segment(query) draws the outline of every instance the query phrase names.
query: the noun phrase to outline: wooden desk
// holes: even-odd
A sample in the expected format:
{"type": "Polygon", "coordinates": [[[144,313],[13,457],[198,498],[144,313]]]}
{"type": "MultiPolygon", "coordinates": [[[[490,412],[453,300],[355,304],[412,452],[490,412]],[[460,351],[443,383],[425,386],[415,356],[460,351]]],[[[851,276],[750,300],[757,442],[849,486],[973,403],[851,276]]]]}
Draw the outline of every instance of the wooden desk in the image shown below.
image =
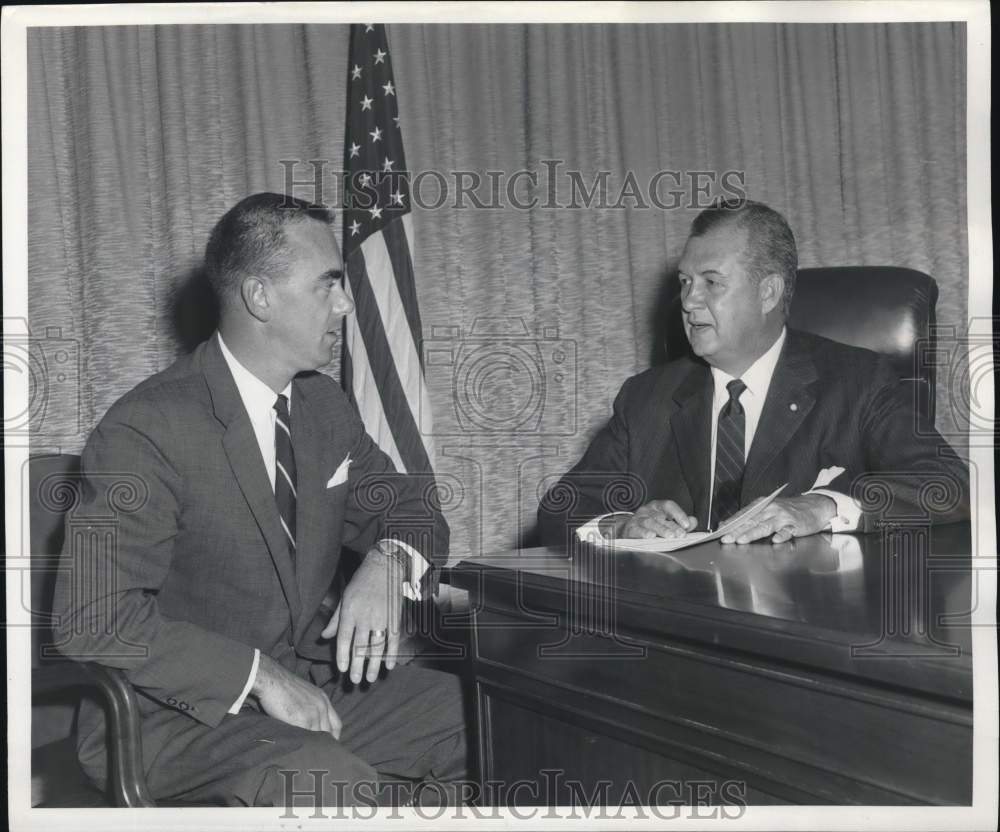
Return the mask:
{"type": "Polygon", "coordinates": [[[451,581],[470,593],[481,774],[484,781],[529,782],[513,795],[494,790],[495,802],[565,805],[598,793],[601,803],[617,805],[627,789],[660,803],[726,802],[832,804],[966,804],[971,803],[972,741],[972,671],[968,614],[971,607],[967,525],[862,536],[820,535],[781,545],[723,546],[714,542],[669,555],[603,551],[587,545],[503,552],[457,565],[451,581]]]}

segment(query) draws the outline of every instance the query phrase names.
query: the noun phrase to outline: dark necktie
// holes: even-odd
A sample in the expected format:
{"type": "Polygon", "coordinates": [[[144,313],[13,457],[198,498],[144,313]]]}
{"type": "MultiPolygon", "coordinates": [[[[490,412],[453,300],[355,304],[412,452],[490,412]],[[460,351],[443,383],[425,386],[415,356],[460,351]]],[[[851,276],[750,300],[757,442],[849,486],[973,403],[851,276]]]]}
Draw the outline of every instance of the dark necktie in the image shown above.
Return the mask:
{"type": "Polygon", "coordinates": [[[720,412],[717,428],[715,474],[710,523],[713,530],[740,508],[740,494],[745,463],[744,445],[745,431],[745,412],[738,399],[746,389],[746,385],[738,378],[726,384],[730,397],[720,412]]]}
{"type": "Polygon", "coordinates": [[[296,527],[296,471],[290,431],[290,418],[287,398],[283,395],[279,395],[274,406],[276,412],[275,437],[276,470],[275,477],[275,497],[282,525],[289,542],[289,551],[294,560],[296,545],[295,539],[296,527]]]}

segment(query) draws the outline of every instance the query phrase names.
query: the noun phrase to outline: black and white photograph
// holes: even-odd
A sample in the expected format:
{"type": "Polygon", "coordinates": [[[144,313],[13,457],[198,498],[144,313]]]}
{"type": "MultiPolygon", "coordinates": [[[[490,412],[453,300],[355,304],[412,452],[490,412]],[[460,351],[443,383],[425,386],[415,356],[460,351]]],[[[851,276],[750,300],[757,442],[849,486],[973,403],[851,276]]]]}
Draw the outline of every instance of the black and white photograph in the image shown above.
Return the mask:
{"type": "Polygon", "coordinates": [[[995,829],[998,809],[995,456],[995,331],[990,191],[990,5],[977,0],[945,2],[509,3],[249,3],[8,6],[3,9],[3,314],[8,824],[15,829],[343,828],[347,829],[576,828],[995,829]]]}

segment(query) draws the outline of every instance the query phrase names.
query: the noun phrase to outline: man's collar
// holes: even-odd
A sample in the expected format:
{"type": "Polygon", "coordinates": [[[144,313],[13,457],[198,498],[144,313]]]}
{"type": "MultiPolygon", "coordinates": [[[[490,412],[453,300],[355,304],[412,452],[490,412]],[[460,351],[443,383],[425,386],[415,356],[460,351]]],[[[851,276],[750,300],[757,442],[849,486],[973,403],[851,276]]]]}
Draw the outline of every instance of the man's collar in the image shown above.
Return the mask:
{"type": "MultiPolygon", "coordinates": [[[[218,331],[217,336],[222,354],[232,374],[242,400],[249,415],[253,418],[260,414],[268,413],[273,407],[277,396],[272,389],[249,370],[233,355],[218,331]]],[[[292,382],[290,382],[282,392],[288,400],[290,409],[291,405],[292,382]]]]}
{"type": "MultiPolygon", "coordinates": [[[[768,388],[786,338],[787,328],[783,326],[779,335],[772,346],[753,363],[740,377],[747,388],[753,395],[758,396],[765,392],[768,388]]],[[[719,368],[712,367],[711,371],[717,395],[726,389],[726,385],[735,378],[719,368]]]]}

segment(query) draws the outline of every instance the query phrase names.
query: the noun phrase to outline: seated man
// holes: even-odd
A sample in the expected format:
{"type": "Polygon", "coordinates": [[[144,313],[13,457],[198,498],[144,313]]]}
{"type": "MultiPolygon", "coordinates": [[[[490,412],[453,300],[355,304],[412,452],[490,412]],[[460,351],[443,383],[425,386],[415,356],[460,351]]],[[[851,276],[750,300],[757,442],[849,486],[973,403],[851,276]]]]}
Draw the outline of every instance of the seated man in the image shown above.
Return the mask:
{"type": "Polygon", "coordinates": [[[725,544],[768,539],[777,542],[822,531],[872,531],[889,516],[911,515],[941,523],[969,517],[968,472],[940,435],[914,411],[912,391],[881,355],[785,327],[798,268],[794,237],[783,216],[763,204],[747,201],[720,205],[702,212],[695,220],[679,264],[684,329],[696,358],[683,358],[627,379],[616,399],[612,418],[594,439],[578,464],[543,498],[539,511],[540,532],[546,544],[566,544],[567,532],[599,516],[620,537],[676,537],[695,530],[713,530],[736,511],[788,483],[780,497],[758,515],[721,538],[725,544]],[[891,496],[890,507],[860,506],[851,491],[865,475],[878,475],[878,484],[866,478],[872,492],[891,496]],[[933,498],[926,498],[928,484],[938,489],[933,498]],[[605,521],[602,515],[622,511],[605,521]]]}
{"type": "MultiPolygon", "coordinates": [[[[314,370],[330,362],[343,316],[351,313],[330,211],[283,195],[263,193],[246,198],[220,218],[206,247],[206,269],[221,306],[219,331],[194,351],[136,387],[113,405],[90,436],[82,456],[83,494],[74,516],[116,515],[113,547],[68,534],[55,599],[62,653],[123,669],[139,694],[144,765],[153,798],[230,805],[344,804],[398,799],[407,781],[453,781],[465,775],[466,743],[459,680],[451,675],[407,665],[377,678],[395,665],[402,595],[432,592],[437,577],[422,556],[438,563],[447,555],[448,529],[443,517],[424,500],[428,477],[401,477],[366,433],[359,417],[335,382],[314,370]],[[364,556],[334,611],[323,606],[343,545],[364,556]],[[394,489],[394,527],[386,530],[386,520],[363,495],[365,488],[394,489]],[[389,538],[421,543],[421,551],[389,538]]],[[[87,706],[79,714],[79,756],[84,769],[100,785],[107,777],[103,719],[98,709],[87,706]]]]}

